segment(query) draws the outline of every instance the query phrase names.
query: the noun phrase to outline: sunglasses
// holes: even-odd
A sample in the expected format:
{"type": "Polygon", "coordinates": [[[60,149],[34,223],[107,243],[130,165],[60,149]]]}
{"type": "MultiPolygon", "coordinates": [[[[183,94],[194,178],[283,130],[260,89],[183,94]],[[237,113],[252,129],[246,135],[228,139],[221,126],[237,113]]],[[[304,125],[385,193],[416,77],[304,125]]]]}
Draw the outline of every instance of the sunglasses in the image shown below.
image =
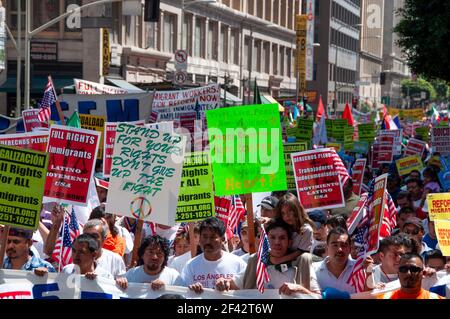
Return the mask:
{"type": "Polygon", "coordinates": [[[415,266],[400,266],[399,268],[399,272],[402,273],[407,273],[409,270],[412,273],[416,274],[422,271],[423,269],[423,268],[415,266]]]}

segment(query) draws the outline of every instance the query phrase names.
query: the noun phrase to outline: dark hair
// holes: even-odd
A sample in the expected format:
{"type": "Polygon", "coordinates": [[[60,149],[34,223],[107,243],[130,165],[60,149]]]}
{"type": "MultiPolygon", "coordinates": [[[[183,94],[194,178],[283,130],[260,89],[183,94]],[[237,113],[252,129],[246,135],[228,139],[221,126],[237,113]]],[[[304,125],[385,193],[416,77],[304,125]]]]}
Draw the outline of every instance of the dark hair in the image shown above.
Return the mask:
{"type": "Polygon", "coordinates": [[[80,244],[82,244],[86,243],[90,252],[94,252],[99,250],[99,246],[98,242],[95,237],[91,234],[87,233],[83,233],[76,237],[73,243],[73,244],[76,242],[80,244]]]}
{"type": "Polygon", "coordinates": [[[291,226],[293,231],[299,232],[305,224],[309,224],[313,230],[317,228],[315,224],[309,217],[304,208],[301,204],[296,196],[289,193],[287,193],[280,198],[278,203],[275,208],[275,218],[282,218],[282,210],[285,205],[294,213],[295,226],[291,226]]]}
{"type": "Polygon", "coordinates": [[[105,218],[106,215],[105,210],[105,206],[103,205],[99,205],[92,210],[88,219],[90,220],[93,219],[98,219],[105,218]]]}
{"type": "Polygon", "coordinates": [[[443,255],[441,251],[437,249],[433,249],[435,250],[431,250],[424,253],[424,260],[425,264],[428,264],[428,261],[431,259],[438,259],[442,260],[445,265],[446,261],[446,257],[444,256],[443,255]]]}
{"type": "Polygon", "coordinates": [[[326,251],[326,244],[324,243],[320,243],[315,246],[312,252],[312,254],[320,257],[323,257],[326,251]]]}
{"type": "Polygon", "coordinates": [[[408,249],[412,251],[416,248],[414,244],[411,240],[409,236],[392,235],[385,238],[380,241],[379,250],[377,251],[385,253],[390,246],[403,246],[408,249]]]}
{"type": "Polygon", "coordinates": [[[144,239],[141,244],[138,250],[138,266],[143,265],[143,260],[142,258],[148,246],[153,245],[159,245],[164,254],[164,261],[162,265],[161,270],[167,265],[167,263],[170,251],[169,241],[165,238],[162,237],[158,235],[153,235],[155,236],[150,236],[144,239]]]}
{"type": "Polygon", "coordinates": [[[327,219],[326,225],[330,225],[332,229],[338,227],[340,227],[346,230],[347,230],[347,223],[346,225],[347,216],[346,216],[342,214],[339,214],[331,216],[328,220],[327,219]]]}
{"type": "MultiPolygon", "coordinates": [[[[194,224],[193,222],[194,228],[194,234],[199,234],[200,232],[199,228],[200,226],[200,222],[195,222],[194,224]]],[[[188,231],[186,237],[186,238],[189,243],[190,243],[190,235],[188,231]]]]}
{"type": "Polygon", "coordinates": [[[400,191],[397,195],[397,200],[405,198],[407,198],[408,201],[411,201],[411,193],[408,191],[400,191]]]}
{"type": "Polygon", "coordinates": [[[404,214],[412,214],[416,215],[416,213],[414,209],[408,206],[401,208],[397,214],[397,217],[399,217],[404,214]]]}
{"type": "Polygon", "coordinates": [[[427,175],[433,182],[437,182],[438,180],[438,174],[434,168],[430,166],[427,166],[422,173],[423,176],[427,175]]]}
{"type": "Polygon", "coordinates": [[[292,231],[290,225],[280,218],[275,218],[268,221],[265,226],[265,230],[267,234],[272,230],[276,228],[281,228],[285,230],[287,232],[288,238],[290,241],[292,238],[292,231]]]}
{"type": "Polygon", "coordinates": [[[409,260],[413,258],[419,258],[423,264],[423,259],[421,255],[419,253],[415,252],[410,252],[412,253],[406,253],[402,255],[401,254],[400,261],[403,260],[409,260]]]}
{"type": "Polygon", "coordinates": [[[224,237],[225,235],[226,230],[223,221],[215,217],[211,217],[202,221],[199,228],[200,234],[201,234],[204,229],[209,228],[213,230],[213,232],[217,233],[220,237],[224,237]]]}
{"type": "Polygon", "coordinates": [[[406,185],[408,185],[410,183],[418,183],[416,184],[420,187],[423,187],[423,181],[421,179],[415,178],[410,178],[406,180],[406,185]]]}
{"type": "Polygon", "coordinates": [[[343,235],[347,235],[348,237],[348,242],[350,242],[350,237],[347,231],[348,230],[339,226],[338,227],[332,228],[328,234],[327,237],[327,244],[329,244],[330,239],[332,235],[339,235],[339,236],[343,235]]]}
{"type": "Polygon", "coordinates": [[[162,294],[162,295],[156,298],[157,299],[186,299],[185,297],[179,294],[173,294],[165,293],[167,294],[162,294]]]}

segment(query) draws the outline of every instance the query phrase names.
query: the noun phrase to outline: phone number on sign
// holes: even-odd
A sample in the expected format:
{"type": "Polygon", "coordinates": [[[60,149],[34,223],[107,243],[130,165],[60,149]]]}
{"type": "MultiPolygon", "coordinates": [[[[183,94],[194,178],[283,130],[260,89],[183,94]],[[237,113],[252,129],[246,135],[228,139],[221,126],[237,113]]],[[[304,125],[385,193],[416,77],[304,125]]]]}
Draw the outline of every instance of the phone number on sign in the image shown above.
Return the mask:
{"type": "Polygon", "coordinates": [[[21,216],[17,216],[8,214],[0,213],[0,222],[4,221],[5,222],[13,223],[23,225],[29,226],[33,226],[35,221],[34,218],[32,218],[21,216]]]}
{"type": "Polygon", "coordinates": [[[209,211],[201,211],[191,212],[181,213],[177,213],[177,217],[176,220],[178,221],[182,221],[196,219],[201,219],[210,217],[214,216],[212,212],[208,210],[209,211]]]}

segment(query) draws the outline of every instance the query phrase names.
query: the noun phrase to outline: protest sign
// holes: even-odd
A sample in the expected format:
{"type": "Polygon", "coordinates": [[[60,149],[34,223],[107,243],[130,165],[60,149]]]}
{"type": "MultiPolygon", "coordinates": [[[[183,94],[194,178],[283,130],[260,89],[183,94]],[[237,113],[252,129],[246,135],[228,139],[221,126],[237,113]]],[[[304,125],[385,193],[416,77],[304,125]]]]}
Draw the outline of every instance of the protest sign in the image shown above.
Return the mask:
{"type": "Polygon", "coordinates": [[[427,145],[425,141],[418,140],[414,138],[410,138],[408,141],[407,146],[405,152],[405,156],[408,156],[418,154],[421,158],[426,148],[427,145]]]}
{"type": "Polygon", "coordinates": [[[312,150],[291,154],[296,182],[298,198],[300,202],[307,212],[317,209],[327,209],[344,207],[345,205],[342,187],[338,172],[335,168],[334,163],[334,156],[338,156],[329,148],[322,149],[312,150]]]}
{"type": "Polygon", "coordinates": [[[367,256],[375,253],[378,251],[381,226],[383,219],[384,212],[385,206],[385,200],[386,192],[387,178],[388,174],[383,174],[375,179],[374,184],[374,192],[371,201],[369,205],[369,212],[370,222],[368,238],[368,243],[367,256]]]}
{"type": "Polygon", "coordinates": [[[0,135],[0,145],[3,145],[17,147],[23,149],[27,149],[44,152],[46,151],[47,147],[49,132],[47,131],[35,131],[37,132],[22,133],[12,134],[0,135]]]}
{"type": "Polygon", "coordinates": [[[432,134],[431,139],[432,149],[433,153],[438,153],[441,155],[449,155],[450,153],[450,128],[436,128],[436,127],[432,129],[432,134]]]}
{"type": "Polygon", "coordinates": [[[379,135],[378,141],[382,144],[392,144],[393,151],[393,155],[396,156],[397,155],[401,155],[402,147],[401,148],[402,138],[402,131],[401,129],[399,130],[380,130],[378,135],[379,135]]]}
{"type": "Polygon", "coordinates": [[[219,196],[214,196],[214,201],[216,217],[220,219],[224,223],[225,229],[228,229],[228,224],[230,208],[232,203],[231,196],[225,196],[217,197],[219,196]]]}
{"type": "Polygon", "coordinates": [[[22,111],[22,115],[24,126],[26,132],[31,132],[35,128],[43,127],[47,127],[49,126],[45,123],[41,122],[38,117],[39,109],[27,109],[29,110],[24,110],[22,111]]]}
{"type": "Polygon", "coordinates": [[[370,143],[373,142],[376,134],[375,133],[375,128],[374,123],[368,123],[364,124],[360,124],[358,125],[358,129],[359,141],[365,141],[370,143]]]}
{"type": "Polygon", "coordinates": [[[354,130],[353,126],[347,126],[345,127],[344,128],[344,138],[343,143],[344,141],[343,147],[344,145],[344,150],[347,151],[353,150],[353,146],[354,144],[353,140],[354,130]]]}
{"type": "Polygon", "coordinates": [[[406,120],[410,120],[414,121],[417,120],[421,120],[423,116],[423,110],[422,108],[412,109],[403,109],[389,108],[389,115],[393,116],[393,117],[397,115],[399,116],[399,119],[406,120]]]}
{"type": "Polygon", "coordinates": [[[300,119],[297,121],[297,125],[296,138],[299,140],[311,142],[313,135],[313,128],[314,122],[313,120],[305,119],[300,119]]]}
{"type": "Polygon", "coordinates": [[[294,153],[303,151],[307,150],[307,142],[303,142],[299,143],[283,143],[284,158],[286,171],[287,187],[288,190],[295,190],[296,188],[295,178],[294,173],[292,167],[291,154],[294,153]]]}
{"type": "Polygon", "coordinates": [[[186,138],[175,133],[170,133],[126,123],[118,123],[116,133],[112,162],[108,201],[106,208],[107,212],[135,218],[146,221],[152,221],[163,225],[174,226],[184,154],[186,138]]]}
{"type": "MultiPolygon", "coordinates": [[[[111,169],[113,152],[114,145],[116,133],[116,129],[119,122],[105,122],[104,134],[103,161],[103,175],[109,178],[111,169]]],[[[140,121],[130,122],[128,123],[140,126],[144,126],[144,120],[140,121]]]]}
{"type": "Polygon", "coordinates": [[[166,91],[156,91],[153,98],[152,110],[158,113],[157,121],[167,121],[179,119],[182,114],[196,112],[196,104],[198,101],[199,111],[200,115],[205,113],[208,110],[216,109],[220,107],[220,90],[218,84],[212,84],[205,86],[186,90],[166,91]]]}
{"type": "Polygon", "coordinates": [[[388,163],[390,164],[393,160],[394,149],[393,148],[393,144],[388,144],[374,143],[374,156],[376,157],[376,161],[379,163],[388,163]]]}
{"type": "Polygon", "coordinates": [[[326,119],[325,122],[327,134],[328,139],[329,138],[333,137],[332,130],[333,120],[329,119],[326,119]]]}
{"type": "Polygon", "coordinates": [[[263,105],[256,105],[226,108],[207,111],[208,132],[210,143],[210,150],[213,166],[215,190],[217,196],[281,190],[287,190],[285,166],[283,156],[283,146],[281,140],[280,118],[277,104],[267,104],[263,105]]]}
{"type": "Polygon", "coordinates": [[[435,231],[437,239],[438,239],[439,247],[442,252],[443,256],[450,256],[450,220],[446,220],[436,219],[434,220],[435,226],[435,231]]]}
{"type": "Polygon", "coordinates": [[[408,175],[411,171],[416,170],[421,171],[423,167],[422,161],[419,155],[416,155],[418,154],[406,157],[397,160],[396,162],[397,170],[400,176],[408,175]]]}
{"type": "Polygon", "coordinates": [[[326,144],[327,149],[328,148],[332,148],[335,149],[336,152],[340,152],[341,150],[341,143],[330,143],[330,142],[326,144]]]}
{"type": "Polygon", "coordinates": [[[74,79],[74,82],[76,94],[88,95],[97,94],[125,94],[129,93],[128,91],[121,88],[112,86],[106,85],[99,83],[83,80],[78,79],[74,79]]]}
{"type": "Polygon", "coordinates": [[[100,132],[100,141],[99,148],[97,156],[97,159],[103,159],[104,131],[106,119],[106,117],[102,116],[98,116],[83,114],[79,114],[80,121],[81,125],[81,128],[95,131],[100,132]]]}
{"type": "Polygon", "coordinates": [[[84,206],[87,206],[89,186],[94,170],[100,137],[100,132],[58,125],[51,125],[50,134],[47,150],[49,154],[49,161],[47,174],[44,191],[44,197],[56,199],[59,202],[84,206]]]}
{"type": "Polygon", "coordinates": [[[448,155],[446,156],[440,156],[441,170],[438,174],[439,180],[444,191],[450,191],[450,156],[448,155]]]}
{"type": "Polygon", "coordinates": [[[367,213],[364,208],[368,198],[367,193],[363,193],[365,194],[362,194],[357,204],[352,211],[351,215],[349,217],[346,222],[348,233],[351,235],[359,224],[365,213],[367,213]]]}
{"type": "Polygon", "coordinates": [[[426,127],[417,127],[415,128],[415,132],[414,137],[421,137],[422,140],[428,142],[430,139],[429,135],[430,129],[431,128],[424,126],[426,127]]]}
{"type": "Polygon", "coordinates": [[[354,165],[353,166],[352,176],[353,184],[353,191],[358,197],[361,193],[361,188],[363,180],[365,168],[367,160],[368,159],[362,158],[364,159],[358,159],[356,160],[354,165]]]}
{"type": "Polygon", "coordinates": [[[178,203],[176,217],[176,222],[182,222],[202,220],[211,217],[215,217],[214,202],[214,197],[211,165],[209,155],[209,153],[203,152],[199,152],[195,153],[185,154],[184,159],[181,182],[178,198],[178,203]]]}
{"type": "Polygon", "coordinates": [[[440,220],[449,219],[450,221],[450,193],[433,193],[427,195],[428,210],[430,219],[431,220],[442,219],[440,220]]]}
{"type": "Polygon", "coordinates": [[[6,224],[11,226],[36,230],[39,224],[46,169],[48,164],[48,155],[44,153],[0,145],[0,181],[2,185],[0,192],[0,224],[6,224]]]}
{"type": "Polygon", "coordinates": [[[353,148],[353,152],[356,153],[360,154],[364,154],[368,152],[369,144],[367,141],[354,141],[353,148]]]}
{"type": "Polygon", "coordinates": [[[336,141],[340,141],[343,142],[344,140],[345,131],[348,125],[348,123],[346,119],[336,119],[332,121],[332,133],[333,137],[336,141]]]}

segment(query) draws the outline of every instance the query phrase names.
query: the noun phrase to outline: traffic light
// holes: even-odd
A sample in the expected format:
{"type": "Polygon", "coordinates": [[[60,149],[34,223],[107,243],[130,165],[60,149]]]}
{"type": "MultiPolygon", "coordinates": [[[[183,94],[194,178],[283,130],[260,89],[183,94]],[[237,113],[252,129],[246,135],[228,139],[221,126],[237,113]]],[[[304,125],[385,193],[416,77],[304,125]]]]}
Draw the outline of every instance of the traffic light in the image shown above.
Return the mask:
{"type": "Polygon", "coordinates": [[[385,85],[386,81],[386,74],[385,72],[381,72],[380,75],[380,85],[385,85]]]}
{"type": "Polygon", "coordinates": [[[159,21],[160,11],[160,0],[145,0],[144,13],[144,21],[149,22],[157,22],[159,21]]]}

